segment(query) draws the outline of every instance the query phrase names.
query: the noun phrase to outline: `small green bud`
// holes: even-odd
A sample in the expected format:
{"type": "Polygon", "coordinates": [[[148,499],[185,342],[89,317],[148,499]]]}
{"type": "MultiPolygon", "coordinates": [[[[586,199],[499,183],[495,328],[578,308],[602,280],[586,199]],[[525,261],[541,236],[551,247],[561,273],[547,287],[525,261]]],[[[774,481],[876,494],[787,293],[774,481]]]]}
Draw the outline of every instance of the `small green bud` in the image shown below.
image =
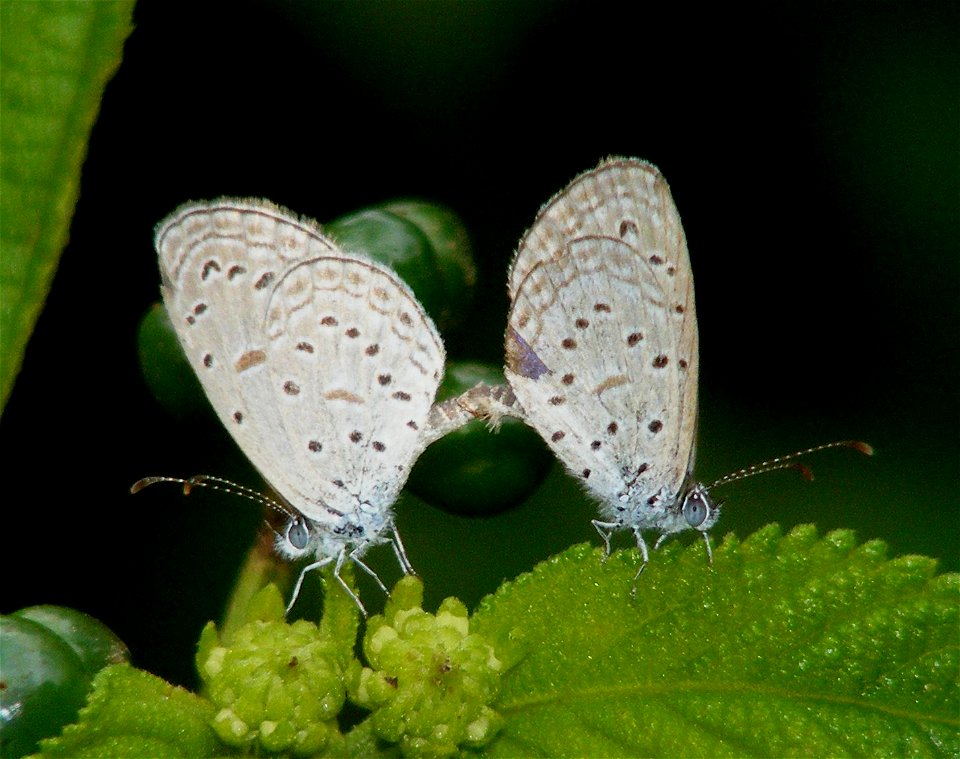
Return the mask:
{"type": "Polygon", "coordinates": [[[445,599],[435,616],[422,610],[422,584],[417,578],[407,576],[398,583],[383,615],[369,619],[363,646],[370,667],[353,666],[346,677],[349,695],[354,702],[372,711],[371,720],[375,734],[382,740],[398,744],[404,756],[446,756],[457,752],[460,747],[481,748],[495,736],[502,726],[502,718],[491,707],[499,692],[503,666],[490,643],[479,634],[470,634],[467,608],[457,599],[445,599]]]}
{"type": "Polygon", "coordinates": [[[285,753],[304,756],[321,752],[338,732],[336,718],[345,700],[342,669],[336,643],[311,623],[301,620],[289,625],[278,619],[256,619],[236,629],[228,646],[222,643],[214,625],[209,624],[202,634],[197,659],[206,694],[218,709],[212,725],[220,739],[228,745],[254,752],[285,753]]]}

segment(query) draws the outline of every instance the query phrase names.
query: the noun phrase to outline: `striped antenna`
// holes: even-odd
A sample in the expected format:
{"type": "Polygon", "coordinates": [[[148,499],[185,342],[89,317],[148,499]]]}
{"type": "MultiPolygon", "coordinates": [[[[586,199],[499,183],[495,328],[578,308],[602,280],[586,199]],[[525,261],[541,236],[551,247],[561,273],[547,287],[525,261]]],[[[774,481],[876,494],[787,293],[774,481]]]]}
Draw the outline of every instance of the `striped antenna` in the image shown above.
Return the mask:
{"type": "Polygon", "coordinates": [[[782,456],[741,469],[720,478],[708,486],[708,490],[736,481],[764,473],[784,469],[797,469],[806,480],[813,480],[813,471],[808,467],[796,459],[828,449],[844,447],[853,449],[865,455],[870,456],[874,453],[873,447],[863,441],[847,440],[819,445],[782,456]]]}
{"type": "MultiPolygon", "coordinates": [[[[194,487],[204,487],[232,495],[241,497],[272,509],[290,519],[297,519],[301,516],[290,508],[252,489],[225,479],[209,475],[196,475],[186,479],[163,476],[153,476],[140,479],[131,486],[130,490],[131,494],[135,494],[150,486],[160,483],[170,483],[182,485],[183,495],[189,495],[194,487]]],[[[274,526],[269,525],[277,534],[281,534],[274,526]]]]}

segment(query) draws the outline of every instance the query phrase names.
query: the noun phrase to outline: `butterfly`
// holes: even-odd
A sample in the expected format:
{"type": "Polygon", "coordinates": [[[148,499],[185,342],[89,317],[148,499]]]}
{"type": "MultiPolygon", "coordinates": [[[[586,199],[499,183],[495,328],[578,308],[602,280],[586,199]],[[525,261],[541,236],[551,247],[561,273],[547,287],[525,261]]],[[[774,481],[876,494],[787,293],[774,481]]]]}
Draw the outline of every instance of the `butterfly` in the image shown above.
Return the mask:
{"type": "Polygon", "coordinates": [[[670,536],[691,529],[702,534],[708,557],[713,561],[709,532],[720,516],[720,505],[710,494],[714,487],[746,476],[782,468],[796,468],[809,475],[809,469],[793,459],[828,447],[847,446],[869,453],[867,444],[846,440],[812,448],[749,467],[706,486],[695,478],[699,352],[693,278],[684,231],[667,183],[657,168],[639,159],[612,158],[577,177],[543,207],[521,241],[507,277],[511,302],[505,341],[505,375],[514,396],[493,412],[519,415],[540,434],[566,468],[598,502],[599,518],[592,521],[609,554],[611,534],[620,530],[631,530],[643,559],[637,578],[650,561],[644,530],[659,533],[654,550],[670,536]]]}
{"type": "Polygon", "coordinates": [[[443,375],[445,350],[436,328],[408,286],[388,268],[360,254],[343,252],[316,224],[264,200],[225,198],[183,205],[156,227],[155,241],[161,273],[163,301],[185,353],[219,419],[248,458],[278,495],[278,499],[265,499],[255,491],[209,475],[185,480],[165,477],[146,478],[134,485],[134,492],[159,480],[214,487],[267,503],[281,517],[275,540],[276,551],[287,559],[311,558],[299,577],[290,604],[295,602],[306,573],[332,563],[336,579],[364,613],[363,604],[339,574],[349,560],[386,587],[362,559],[368,548],[390,541],[404,573],[414,573],[394,522],[392,508],[419,454],[433,441],[472,418],[455,404],[433,405],[443,375]]]}

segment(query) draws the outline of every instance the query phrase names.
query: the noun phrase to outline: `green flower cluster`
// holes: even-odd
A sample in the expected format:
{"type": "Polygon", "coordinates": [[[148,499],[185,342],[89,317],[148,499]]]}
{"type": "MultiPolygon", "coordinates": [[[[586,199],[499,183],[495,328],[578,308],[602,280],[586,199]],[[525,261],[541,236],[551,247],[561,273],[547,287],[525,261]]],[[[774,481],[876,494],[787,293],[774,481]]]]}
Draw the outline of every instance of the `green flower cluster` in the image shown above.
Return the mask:
{"type": "Polygon", "coordinates": [[[345,701],[342,669],[334,640],[319,631],[316,625],[302,620],[286,625],[281,604],[278,618],[252,621],[239,628],[225,646],[212,622],[203,632],[197,657],[198,669],[205,685],[205,695],[218,709],[212,727],[225,744],[258,752],[283,752],[300,756],[317,754],[339,736],[336,718],[345,701]]]}
{"type": "Polygon", "coordinates": [[[362,667],[357,661],[352,664],[347,676],[348,690],[352,701],[372,711],[371,720],[375,734],[381,739],[398,744],[405,756],[445,756],[455,753],[459,747],[480,747],[489,742],[502,726],[502,717],[488,705],[498,696],[503,665],[488,642],[481,635],[469,633],[469,617],[465,606],[457,599],[447,598],[433,616],[422,609],[422,583],[415,577],[405,577],[394,589],[383,616],[375,616],[368,621],[363,648],[371,667],[362,667]]]}

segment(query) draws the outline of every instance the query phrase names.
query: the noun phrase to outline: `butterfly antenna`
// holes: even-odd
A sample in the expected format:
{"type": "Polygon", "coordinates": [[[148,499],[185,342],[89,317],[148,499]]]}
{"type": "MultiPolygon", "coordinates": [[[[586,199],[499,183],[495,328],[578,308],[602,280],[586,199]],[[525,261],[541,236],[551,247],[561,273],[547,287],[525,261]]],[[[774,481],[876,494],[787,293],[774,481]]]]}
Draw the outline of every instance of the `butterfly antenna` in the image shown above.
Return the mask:
{"type": "Polygon", "coordinates": [[[813,471],[808,467],[796,459],[828,449],[844,447],[853,449],[865,455],[873,455],[874,451],[871,445],[861,441],[847,440],[819,445],[782,456],[741,469],[720,478],[708,486],[708,491],[718,486],[764,473],[784,469],[796,469],[806,480],[813,480],[813,471]]]}
{"type": "Polygon", "coordinates": [[[182,485],[184,495],[189,495],[194,487],[206,487],[217,491],[244,498],[270,508],[283,514],[288,517],[297,517],[288,508],[255,490],[219,477],[208,475],[196,475],[187,479],[162,476],[147,477],[139,480],[131,486],[130,493],[135,494],[147,487],[159,483],[170,483],[182,485]]]}

